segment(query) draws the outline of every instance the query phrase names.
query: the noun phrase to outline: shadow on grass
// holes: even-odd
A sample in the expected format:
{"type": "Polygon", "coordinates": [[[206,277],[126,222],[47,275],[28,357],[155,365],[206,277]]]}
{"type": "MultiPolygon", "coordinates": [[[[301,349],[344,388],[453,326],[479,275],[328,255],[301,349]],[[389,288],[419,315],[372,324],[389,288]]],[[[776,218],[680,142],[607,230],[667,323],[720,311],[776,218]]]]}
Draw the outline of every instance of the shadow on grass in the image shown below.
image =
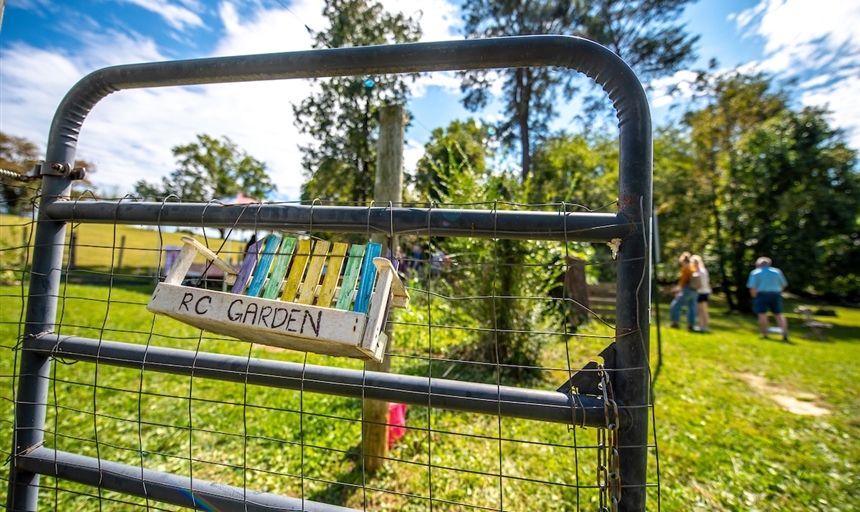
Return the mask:
{"type": "Polygon", "coordinates": [[[338,477],[337,482],[330,482],[327,486],[320,490],[311,494],[308,499],[311,501],[319,502],[339,506],[345,506],[352,496],[364,487],[366,478],[363,475],[363,469],[360,456],[361,450],[361,443],[350,449],[344,455],[343,462],[352,462],[352,469],[338,477]]]}

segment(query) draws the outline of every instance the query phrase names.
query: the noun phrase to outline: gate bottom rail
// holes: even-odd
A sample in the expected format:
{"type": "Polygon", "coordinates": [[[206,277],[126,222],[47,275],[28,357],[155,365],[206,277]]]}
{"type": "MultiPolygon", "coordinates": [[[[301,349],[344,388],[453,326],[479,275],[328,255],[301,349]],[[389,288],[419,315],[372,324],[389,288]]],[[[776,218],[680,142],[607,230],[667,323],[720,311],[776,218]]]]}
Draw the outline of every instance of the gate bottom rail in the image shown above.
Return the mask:
{"type": "Polygon", "coordinates": [[[37,448],[25,455],[16,455],[15,464],[17,469],[40,474],[112,491],[185,507],[206,510],[253,512],[295,511],[320,512],[358,512],[354,509],[288,497],[167,473],[47,448],[37,448]]]}

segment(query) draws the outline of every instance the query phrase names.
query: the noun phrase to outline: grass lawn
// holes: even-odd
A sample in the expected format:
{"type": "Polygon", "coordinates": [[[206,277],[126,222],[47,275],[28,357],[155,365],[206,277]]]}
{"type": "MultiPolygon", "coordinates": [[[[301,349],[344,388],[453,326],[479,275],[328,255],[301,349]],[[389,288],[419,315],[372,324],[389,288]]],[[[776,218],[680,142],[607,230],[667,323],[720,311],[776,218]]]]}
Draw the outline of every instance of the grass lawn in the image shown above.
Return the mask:
{"type": "MultiPolygon", "coordinates": [[[[361,400],[175,376],[58,360],[53,366],[48,409],[46,446],[232,485],[368,510],[430,510],[427,496],[433,494],[433,510],[495,509],[516,510],[596,510],[596,430],[415,407],[408,408],[406,437],[395,446],[386,469],[372,476],[361,471],[361,400]]],[[[657,331],[652,322],[652,370],[657,376],[654,392],[657,450],[651,450],[648,509],[673,511],[860,510],[860,474],[860,310],[837,307],[826,342],[804,339],[801,317],[790,312],[791,343],[758,339],[755,317],[723,313],[719,301],[712,306],[712,335],[667,329],[668,304],[661,304],[662,325],[659,373],[657,331]]],[[[58,333],[204,351],[362,369],[362,362],[272,349],[205,335],[186,325],[144,311],[152,287],[121,283],[114,286],[69,284],[62,289],[58,333]]],[[[468,368],[445,361],[456,341],[469,333],[446,326],[479,327],[439,299],[428,304],[419,290],[414,290],[411,308],[398,316],[393,372],[474,379],[468,368]]],[[[178,245],[180,235],[118,226],[116,231],[80,226],[78,264],[109,270],[119,259],[114,247],[125,233],[124,270],[157,265],[158,245],[178,245]]],[[[14,387],[26,283],[0,287],[0,458],[7,458],[11,445],[14,387]]],[[[592,324],[585,335],[545,344],[543,377],[531,386],[551,390],[566,379],[565,367],[579,368],[601,351],[611,333],[607,327],[592,324]]],[[[93,509],[95,490],[44,477],[40,502],[45,510],[93,509]]],[[[4,268],[21,258],[16,250],[30,221],[1,216],[4,268]]],[[[147,505],[144,500],[102,492],[101,510],[126,510],[147,505]]],[[[9,465],[0,466],[0,494],[4,497],[9,465]]],[[[787,301],[788,312],[800,303],[787,301]]]]}
{"type": "MultiPolygon", "coordinates": [[[[594,510],[594,492],[572,486],[594,482],[594,454],[581,447],[593,445],[595,431],[490,417],[410,407],[406,424],[413,428],[392,452],[393,461],[374,477],[361,474],[359,457],[361,408],[358,400],[156,374],[85,363],[55,364],[48,422],[47,445],[162,470],[191,473],[198,478],[361,508],[425,511],[431,486],[436,510],[460,510],[464,504],[522,510],[594,510]],[[500,466],[506,477],[502,502],[497,475],[500,466]]],[[[662,330],[662,364],[655,386],[661,508],[665,510],[856,510],[860,504],[858,489],[860,378],[860,312],[839,307],[826,343],[802,339],[799,318],[791,314],[792,343],[758,339],[753,317],[723,314],[714,309],[712,335],[662,330]],[[827,412],[820,416],[792,413],[776,401],[784,396],[827,412]]],[[[148,297],[148,290],[69,285],[61,319],[65,333],[125,341],[303,362],[303,354],[272,351],[228,340],[199,337],[199,331],[170,320],[139,314],[148,297]]],[[[4,287],[0,289],[2,424],[0,446],[6,455],[10,445],[12,378],[22,287],[4,287]]],[[[46,478],[41,499],[46,508],[86,507],[92,498],[74,493],[93,491],[46,478]]],[[[572,340],[571,347],[584,358],[600,349],[603,339],[572,340]]],[[[361,363],[310,355],[308,363],[360,367],[361,363]]],[[[395,371],[418,373],[414,358],[396,358],[395,371]]],[[[564,345],[547,350],[547,365],[558,364],[564,345]]],[[[112,509],[110,499],[143,502],[103,492],[105,508],[112,509]]],[[[657,490],[650,493],[649,509],[656,509],[657,490]]],[[[554,376],[537,385],[552,390],[554,376]]],[[[653,356],[656,365],[656,332],[652,334],[653,356]]],[[[115,510],[127,509],[128,503],[116,503],[115,510]]],[[[404,352],[411,342],[399,338],[404,352]]],[[[2,467],[4,486],[9,469],[2,467]]]]}

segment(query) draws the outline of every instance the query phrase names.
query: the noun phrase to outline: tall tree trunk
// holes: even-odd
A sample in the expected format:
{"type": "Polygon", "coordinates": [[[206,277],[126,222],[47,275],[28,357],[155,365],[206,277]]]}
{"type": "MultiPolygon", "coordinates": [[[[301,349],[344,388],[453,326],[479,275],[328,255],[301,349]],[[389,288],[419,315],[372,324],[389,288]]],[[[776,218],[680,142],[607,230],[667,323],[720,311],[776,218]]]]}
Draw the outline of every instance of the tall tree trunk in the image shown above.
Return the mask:
{"type": "Polygon", "coordinates": [[[516,70],[517,106],[517,122],[520,133],[522,155],[521,156],[521,181],[525,182],[530,173],[530,147],[529,106],[531,94],[531,84],[529,78],[529,68],[520,68],[516,70]]]}

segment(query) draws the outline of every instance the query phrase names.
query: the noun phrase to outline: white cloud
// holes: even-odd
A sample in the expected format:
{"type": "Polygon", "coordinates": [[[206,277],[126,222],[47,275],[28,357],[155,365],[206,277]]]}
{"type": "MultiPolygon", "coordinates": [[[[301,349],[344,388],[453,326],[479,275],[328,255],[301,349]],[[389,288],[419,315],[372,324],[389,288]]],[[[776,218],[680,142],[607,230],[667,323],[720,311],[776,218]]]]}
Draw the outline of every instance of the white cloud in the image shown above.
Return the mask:
{"type": "Polygon", "coordinates": [[[762,0],[759,4],[739,14],[733,19],[746,36],[754,35],[762,37],[765,42],[764,57],[758,64],[758,68],[783,79],[799,80],[800,100],[804,105],[828,106],[833,112],[831,118],[834,125],[846,130],[852,147],[860,150],[860,56],[860,38],[856,30],[860,23],[860,6],[857,2],[840,0],[817,0],[814,5],[802,0],[762,0]]]}
{"type": "Polygon", "coordinates": [[[166,0],[120,0],[118,1],[132,4],[154,13],[162,17],[166,23],[175,29],[180,30],[186,27],[199,27],[203,26],[203,21],[199,16],[190,10],[184,7],[172,4],[166,0]]]}
{"type": "Polygon", "coordinates": [[[462,21],[458,7],[447,0],[379,0],[388,12],[395,13],[399,12],[420,22],[422,33],[421,41],[444,41],[464,38],[459,32],[462,25],[462,21]]]}
{"type": "Polygon", "coordinates": [[[403,151],[404,169],[405,173],[413,173],[416,169],[418,160],[424,155],[424,145],[421,143],[413,139],[407,139],[405,142],[405,146],[403,151]]]}
{"type": "MultiPolygon", "coordinates": [[[[308,96],[311,84],[304,80],[273,81],[186,87],[164,87],[114,92],[96,104],[84,123],[77,149],[77,157],[95,163],[99,171],[90,177],[103,190],[122,194],[131,191],[134,183],[141,179],[156,182],[176,168],[171,148],[194,141],[197,134],[205,133],[215,137],[227,136],[254,157],[264,161],[279,190],[278,198],[296,199],[303,179],[298,145],[311,142],[293,126],[292,106],[308,96]]],[[[2,47],[0,73],[0,130],[28,138],[44,148],[51,120],[64,95],[86,74],[106,66],[167,60],[171,49],[159,47],[150,36],[104,28],[81,29],[77,34],[81,48],[38,48],[19,42],[2,47]]],[[[289,3],[289,11],[272,2],[258,3],[219,2],[217,11],[224,29],[211,53],[199,57],[258,54],[311,49],[313,42],[304,25],[323,31],[328,24],[317,0],[301,0],[289,3]]],[[[443,0],[384,0],[390,9],[421,16],[424,40],[460,39],[454,28],[460,22],[456,7],[443,0]]],[[[119,0],[130,2],[159,14],[173,26],[197,26],[202,6],[194,0],[119,0]]],[[[452,93],[458,92],[459,82],[452,73],[435,73],[421,78],[415,85],[415,92],[422,95],[428,86],[439,86],[452,93]]],[[[422,147],[417,140],[408,142],[406,164],[413,168],[422,147]]]]}

